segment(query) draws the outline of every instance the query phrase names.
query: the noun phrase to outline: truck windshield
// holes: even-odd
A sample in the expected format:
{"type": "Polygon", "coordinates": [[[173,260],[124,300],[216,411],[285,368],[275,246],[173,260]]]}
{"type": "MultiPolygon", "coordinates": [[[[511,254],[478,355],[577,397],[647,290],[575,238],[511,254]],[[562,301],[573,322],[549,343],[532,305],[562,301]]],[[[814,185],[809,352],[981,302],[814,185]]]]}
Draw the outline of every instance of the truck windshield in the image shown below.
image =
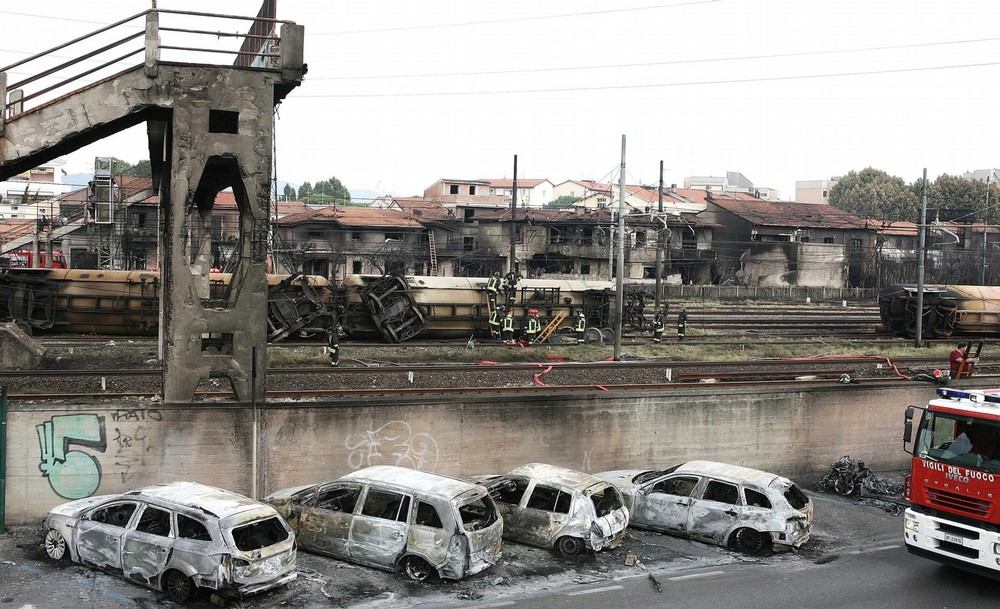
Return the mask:
{"type": "Polygon", "coordinates": [[[939,412],[926,412],[921,423],[915,447],[916,456],[946,463],[974,468],[1000,474],[1000,423],[961,415],[939,412]]]}

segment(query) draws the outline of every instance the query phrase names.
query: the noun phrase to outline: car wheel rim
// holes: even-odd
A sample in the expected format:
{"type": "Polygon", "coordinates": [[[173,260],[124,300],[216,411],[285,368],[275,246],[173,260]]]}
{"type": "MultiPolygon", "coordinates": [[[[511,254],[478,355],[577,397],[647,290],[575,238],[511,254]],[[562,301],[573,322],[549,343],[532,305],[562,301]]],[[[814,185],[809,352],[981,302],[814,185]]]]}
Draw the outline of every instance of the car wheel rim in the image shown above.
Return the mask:
{"type": "Polygon", "coordinates": [[[559,546],[560,551],[565,555],[572,556],[579,554],[582,549],[582,543],[579,539],[568,537],[560,539],[559,546]]]}
{"type": "Polygon", "coordinates": [[[190,596],[192,589],[192,585],[190,579],[177,571],[170,571],[167,575],[165,590],[168,597],[175,602],[183,602],[190,596]]]}
{"type": "Polygon", "coordinates": [[[65,555],[66,551],[66,542],[62,535],[57,531],[51,528],[47,533],[45,539],[45,549],[48,556],[53,559],[58,560],[62,559],[65,555]]]}
{"type": "Polygon", "coordinates": [[[736,540],[738,548],[745,553],[753,555],[761,553],[765,546],[764,536],[758,531],[751,529],[741,529],[737,534],[736,540]]]}
{"type": "Polygon", "coordinates": [[[430,576],[430,567],[426,562],[418,558],[412,558],[407,559],[404,570],[409,578],[415,581],[424,581],[430,576]]]}

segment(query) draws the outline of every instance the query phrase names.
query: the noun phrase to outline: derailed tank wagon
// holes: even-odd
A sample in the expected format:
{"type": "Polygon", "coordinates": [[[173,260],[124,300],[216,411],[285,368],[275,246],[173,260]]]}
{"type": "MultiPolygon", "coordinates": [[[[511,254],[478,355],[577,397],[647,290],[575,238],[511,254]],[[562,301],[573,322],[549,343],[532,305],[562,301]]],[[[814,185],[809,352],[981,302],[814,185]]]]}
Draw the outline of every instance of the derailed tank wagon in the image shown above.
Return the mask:
{"type": "MultiPolygon", "coordinates": [[[[923,290],[922,315],[922,336],[926,338],[945,338],[955,335],[1000,335],[1000,287],[993,286],[943,285],[925,285],[923,290]]],[[[913,337],[916,331],[918,286],[913,284],[896,284],[884,288],[879,295],[879,305],[881,321],[888,332],[897,336],[913,337]]]]}
{"type": "MultiPolygon", "coordinates": [[[[155,271],[126,271],[47,269],[8,269],[0,273],[0,318],[14,322],[29,332],[140,336],[156,336],[159,324],[160,275],[155,271]]],[[[318,276],[296,275],[268,275],[268,299],[267,320],[269,341],[279,341],[290,335],[323,331],[336,325],[327,279],[318,276]]],[[[210,273],[205,305],[223,304],[230,286],[231,274],[210,273]]]]}
{"type": "MultiPolygon", "coordinates": [[[[341,324],[345,334],[353,338],[368,339],[380,337],[390,343],[398,343],[418,336],[422,338],[464,338],[489,335],[489,304],[485,288],[488,278],[416,276],[374,276],[352,275],[336,291],[335,301],[341,313],[341,324]]],[[[615,301],[615,282],[599,281],[520,279],[516,285],[511,304],[501,295],[497,302],[503,306],[512,305],[514,317],[519,325],[530,309],[538,309],[544,326],[556,321],[555,335],[572,331],[576,322],[575,316],[582,310],[586,317],[588,342],[599,342],[607,339],[614,319],[615,301]]]]}

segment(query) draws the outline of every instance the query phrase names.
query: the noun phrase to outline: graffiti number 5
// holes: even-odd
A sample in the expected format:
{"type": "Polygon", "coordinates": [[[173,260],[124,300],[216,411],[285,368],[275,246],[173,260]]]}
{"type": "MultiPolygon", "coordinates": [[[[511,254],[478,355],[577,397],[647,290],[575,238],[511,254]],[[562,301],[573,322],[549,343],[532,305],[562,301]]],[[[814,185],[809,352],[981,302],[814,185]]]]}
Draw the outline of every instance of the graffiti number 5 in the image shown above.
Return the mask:
{"type": "Polygon", "coordinates": [[[106,449],[104,418],[93,414],[55,416],[50,420],[36,426],[40,450],[40,458],[39,469],[48,480],[53,491],[60,496],[67,499],[78,499],[90,496],[97,490],[101,480],[100,464],[94,456],[86,452],[69,449],[73,444],[94,449],[103,453],[106,449]]]}

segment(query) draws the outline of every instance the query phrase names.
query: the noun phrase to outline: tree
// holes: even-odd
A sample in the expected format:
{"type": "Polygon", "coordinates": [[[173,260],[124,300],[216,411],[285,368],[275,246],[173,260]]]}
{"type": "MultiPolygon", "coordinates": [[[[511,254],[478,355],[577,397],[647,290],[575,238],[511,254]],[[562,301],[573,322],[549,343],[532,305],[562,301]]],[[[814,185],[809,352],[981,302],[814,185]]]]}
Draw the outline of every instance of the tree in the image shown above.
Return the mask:
{"type": "MultiPolygon", "coordinates": [[[[983,221],[995,221],[998,216],[995,208],[1000,202],[1000,187],[995,183],[990,184],[989,200],[991,209],[986,208],[986,183],[982,180],[971,180],[942,173],[935,181],[928,184],[927,193],[928,220],[954,221],[962,223],[969,223],[983,221]]],[[[917,179],[910,187],[917,196],[921,195],[921,179],[917,179]]]]}
{"type": "Polygon", "coordinates": [[[297,194],[295,188],[290,185],[286,183],[286,184],[283,190],[284,201],[290,201],[297,200],[297,194]]]}
{"type": "Polygon", "coordinates": [[[298,189],[298,195],[299,199],[304,201],[313,194],[313,189],[312,185],[308,182],[304,182],[298,189]]]}
{"type": "Polygon", "coordinates": [[[862,218],[884,222],[903,221],[916,221],[919,199],[901,178],[889,175],[883,171],[868,167],[860,172],[851,171],[837,182],[830,191],[829,201],[831,205],[862,218]]]}
{"type": "Polygon", "coordinates": [[[571,195],[563,195],[548,203],[547,207],[556,208],[563,208],[571,206],[579,200],[579,198],[571,195]]]}
{"type": "Polygon", "coordinates": [[[114,176],[137,177],[151,177],[152,172],[150,160],[142,160],[134,165],[126,161],[112,157],[112,173],[114,176]]]}
{"type": "Polygon", "coordinates": [[[330,179],[317,182],[309,195],[305,195],[300,191],[300,198],[305,202],[312,204],[343,204],[351,202],[351,196],[349,190],[335,177],[331,177],[330,179]]]}

